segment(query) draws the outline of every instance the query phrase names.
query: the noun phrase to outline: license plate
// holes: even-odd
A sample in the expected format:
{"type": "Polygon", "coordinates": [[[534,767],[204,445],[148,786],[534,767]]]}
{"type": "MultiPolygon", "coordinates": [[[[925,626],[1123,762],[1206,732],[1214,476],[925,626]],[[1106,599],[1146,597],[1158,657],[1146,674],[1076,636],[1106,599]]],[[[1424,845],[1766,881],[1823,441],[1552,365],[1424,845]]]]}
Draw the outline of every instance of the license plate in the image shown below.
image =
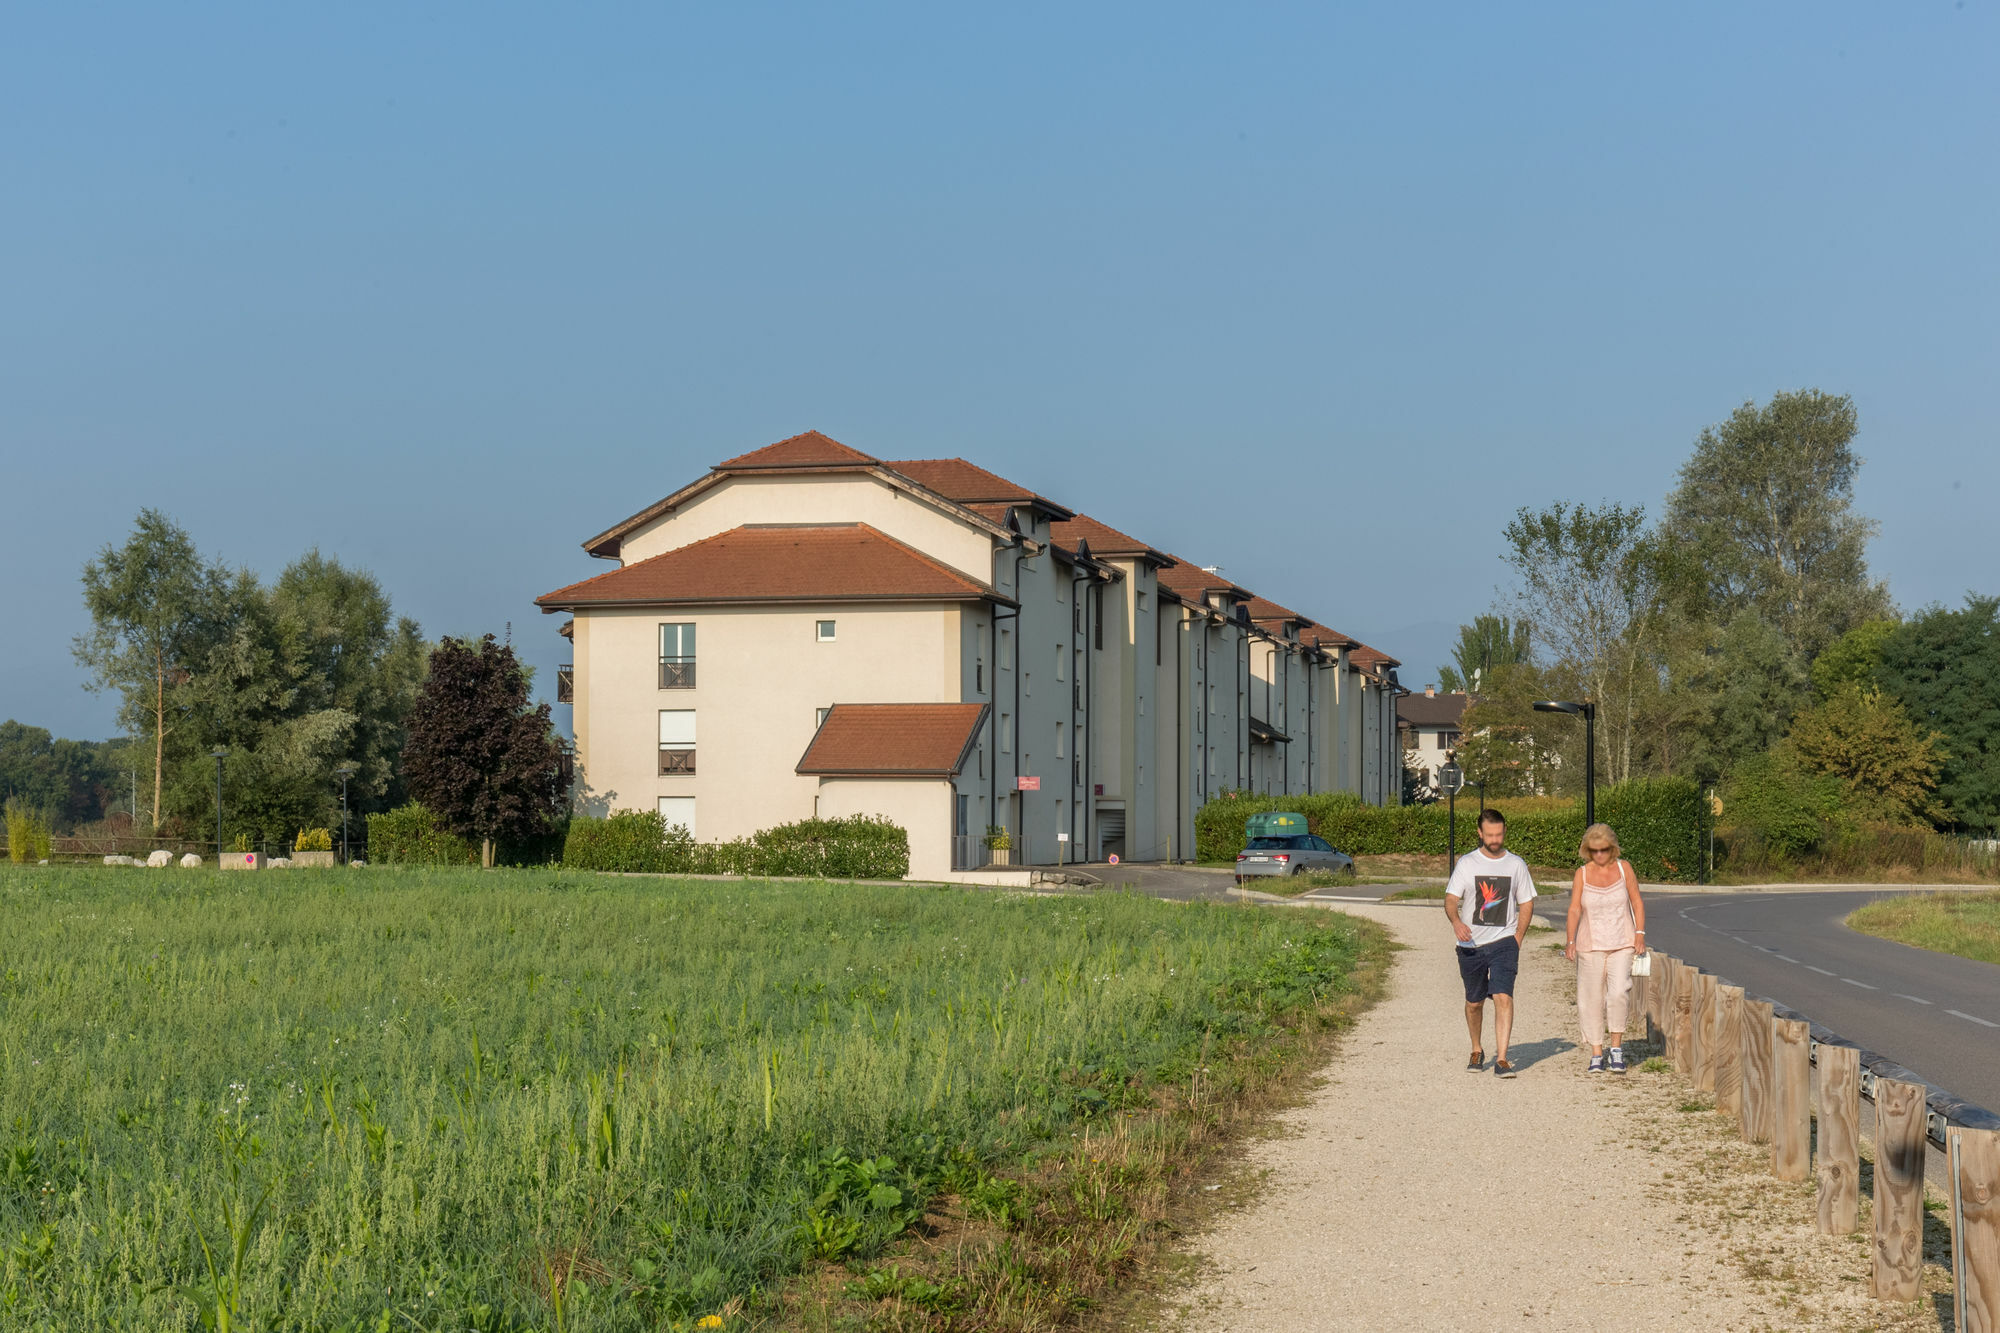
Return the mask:
{"type": "Polygon", "coordinates": [[[1244,859],[1248,862],[1257,862],[1259,863],[1268,862],[1269,858],[1265,856],[1249,856],[1244,859]]]}

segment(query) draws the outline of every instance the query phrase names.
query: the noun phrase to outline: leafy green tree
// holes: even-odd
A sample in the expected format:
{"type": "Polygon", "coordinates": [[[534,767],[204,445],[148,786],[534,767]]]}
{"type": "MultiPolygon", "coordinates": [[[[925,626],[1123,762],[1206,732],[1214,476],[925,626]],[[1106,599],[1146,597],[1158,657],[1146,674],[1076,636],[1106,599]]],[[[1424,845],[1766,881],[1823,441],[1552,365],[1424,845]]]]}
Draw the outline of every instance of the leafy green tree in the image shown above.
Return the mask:
{"type": "Polygon", "coordinates": [[[0,724],[0,796],[19,797],[28,807],[49,812],[55,831],[66,833],[83,824],[100,818],[114,786],[114,775],[102,746],[54,737],[48,730],[11,720],[0,724]]]}
{"type": "Polygon", "coordinates": [[[2000,830],[2000,597],[1971,595],[1959,610],[1934,605],[1910,619],[1883,643],[1875,680],[1901,703],[1917,726],[1941,733],[1944,761],[1938,791],[1949,808],[1949,817],[1962,827],[1989,835],[2000,830]]]}
{"type": "Polygon", "coordinates": [[[1683,720],[1688,729],[1687,771],[1699,781],[1710,782],[1750,758],[1768,752],[1783,738],[1795,713],[1809,698],[1807,676],[1780,632],[1751,610],[1736,615],[1680,684],[1690,704],[1683,720]]]}
{"type": "Polygon", "coordinates": [[[1504,615],[1481,614],[1470,625],[1461,625],[1458,642],[1453,653],[1455,665],[1439,666],[1440,687],[1449,692],[1469,692],[1493,672],[1530,660],[1529,627],[1504,615]]]}
{"type": "Polygon", "coordinates": [[[1852,448],[1858,420],[1851,398],[1811,390],[1775,394],[1766,406],[1744,403],[1720,426],[1704,428],[1669,500],[1666,525],[1678,593],[1694,613],[1721,625],[1748,609],[1771,623],[1803,665],[1856,625],[1886,616],[1891,609],[1886,587],[1869,576],[1865,549],[1876,525],[1851,509],[1853,482],[1862,462],[1852,448]]]}
{"type": "Polygon", "coordinates": [[[105,547],[83,570],[85,600],[92,619],[92,631],[73,640],[73,653],[93,674],[90,689],[116,688],[123,694],[120,720],[133,734],[152,739],[154,767],[152,827],[158,830],[169,737],[181,724],[190,688],[227,617],[225,573],[203,561],[188,534],[156,510],[140,512],[133,533],[122,548],[105,547]]]}
{"type": "Polygon", "coordinates": [[[1850,683],[1839,685],[1831,696],[1797,715],[1783,744],[1806,771],[1835,777],[1842,785],[1846,812],[1856,820],[1926,826],[1943,813],[1935,795],[1943,762],[1942,735],[1920,731],[1900,705],[1878,689],[1850,683]]]}
{"type": "Polygon", "coordinates": [[[1885,618],[1865,622],[1853,628],[1832,644],[1813,661],[1810,674],[1815,689],[1823,699],[1830,698],[1846,686],[1867,687],[1875,684],[1885,647],[1900,629],[1900,622],[1885,618]]]}
{"type": "Polygon", "coordinates": [[[497,840],[534,837],[551,829],[562,812],[561,751],[551,725],[549,705],[530,705],[528,678],[513,651],[489,634],[476,643],[444,638],[431,653],[427,678],[407,718],[402,770],[410,793],[450,831],[482,844],[482,864],[491,867],[497,840]]]}

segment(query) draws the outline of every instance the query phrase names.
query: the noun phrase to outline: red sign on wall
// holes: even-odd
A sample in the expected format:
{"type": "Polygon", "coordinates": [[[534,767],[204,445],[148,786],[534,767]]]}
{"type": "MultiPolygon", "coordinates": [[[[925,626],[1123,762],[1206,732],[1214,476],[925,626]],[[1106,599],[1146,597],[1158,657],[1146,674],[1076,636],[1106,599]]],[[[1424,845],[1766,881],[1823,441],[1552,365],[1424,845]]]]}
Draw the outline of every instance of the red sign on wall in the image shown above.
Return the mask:
{"type": "Polygon", "coordinates": [[[1023,791],[1038,791],[1040,787],[1040,778],[1036,776],[1017,776],[1017,789],[1023,791]]]}

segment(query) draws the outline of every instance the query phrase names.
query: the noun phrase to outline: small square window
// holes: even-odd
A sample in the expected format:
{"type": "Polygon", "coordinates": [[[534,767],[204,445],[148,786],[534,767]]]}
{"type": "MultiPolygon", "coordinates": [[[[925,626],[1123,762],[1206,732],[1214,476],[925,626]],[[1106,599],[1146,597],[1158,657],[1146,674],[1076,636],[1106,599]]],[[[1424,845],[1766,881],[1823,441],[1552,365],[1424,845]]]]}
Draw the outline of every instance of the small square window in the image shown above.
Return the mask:
{"type": "Polygon", "coordinates": [[[824,725],[826,718],[830,711],[830,707],[821,707],[815,709],[815,724],[816,730],[824,725]]]}
{"type": "Polygon", "coordinates": [[[830,642],[836,639],[836,623],[833,619],[816,621],[816,640],[822,642],[830,642]]]}

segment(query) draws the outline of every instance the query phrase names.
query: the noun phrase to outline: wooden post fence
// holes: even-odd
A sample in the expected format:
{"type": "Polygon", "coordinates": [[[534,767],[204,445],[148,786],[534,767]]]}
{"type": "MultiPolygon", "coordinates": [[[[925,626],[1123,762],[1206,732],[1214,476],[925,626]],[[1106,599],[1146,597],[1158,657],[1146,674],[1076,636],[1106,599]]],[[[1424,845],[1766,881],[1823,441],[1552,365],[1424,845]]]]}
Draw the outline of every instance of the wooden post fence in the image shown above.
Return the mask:
{"type": "Polygon", "coordinates": [[[1756,1143],[1770,1142],[1773,1136],[1774,1114],[1772,1079],[1773,1006],[1769,1001],[1744,1001],[1739,1034],[1741,1057],[1740,1130],[1745,1141],[1756,1143]]]}
{"type": "Polygon", "coordinates": [[[1926,1155],[1927,1106],[1923,1086],[1879,1077],[1875,1083],[1875,1159],[1871,1293],[1878,1300],[1902,1302],[1916,1301],[1921,1296],[1924,1174],[1926,1155]]]}
{"type": "Polygon", "coordinates": [[[1638,1039],[1643,1039],[1649,1035],[1648,1023],[1646,1018],[1650,977],[1636,976],[1631,979],[1632,988],[1628,998],[1627,1030],[1624,1035],[1629,1055],[1629,1048],[1638,1039]]]}
{"type": "Polygon", "coordinates": [[[1689,1075],[1697,1091],[1713,1093],[1715,1087],[1714,1076],[1712,1024],[1716,1001],[1716,977],[1702,972],[1695,977],[1692,1034],[1689,1068],[1689,1075]]]}
{"type": "Polygon", "coordinates": [[[1654,950],[1652,963],[1654,984],[1648,990],[1648,1011],[1649,1033],[1661,1056],[1667,1055],[1666,1017],[1671,989],[1671,971],[1673,963],[1670,956],[1654,950]]]}
{"type": "Polygon", "coordinates": [[[1674,971],[1674,1007],[1670,1020],[1671,1062],[1685,1073],[1689,1067],[1693,1013],[1693,969],[1685,963],[1677,962],[1674,971]]]}
{"type": "Polygon", "coordinates": [[[1719,1113],[1741,1120],[1741,1046],[1740,1031],[1746,994],[1741,986],[1719,986],[1717,994],[1719,1020],[1715,1027],[1715,1086],[1716,1108],[1719,1113]]]}
{"type": "Polygon", "coordinates": [[[2000,1327],[2000,1132],[1955,1128],[1947,1131],[1951,1175],[1955,1328],[1982,1333],[2000,1327]]]}
{"type": "Polygon", "coordinates": [[[1860,1079],[1859,1051],[1854,1047],[1821,1045],[1819,1049],[1819,1105],[1817,1154],[1818,1228],[1824,1234],[1845,1235],[1857,1230],[1859,1223],[1859,1123],[1860,1079]]]}
{"type": "Polygon", "coordinates": [[[1774,1020],[1773,1035],[1774,1132],[1772,1149],[1773,1171],[1779,1180],[1802,1183],[1810,1176],[1810,1026],[1805,1020],[1774,1020]]]}

